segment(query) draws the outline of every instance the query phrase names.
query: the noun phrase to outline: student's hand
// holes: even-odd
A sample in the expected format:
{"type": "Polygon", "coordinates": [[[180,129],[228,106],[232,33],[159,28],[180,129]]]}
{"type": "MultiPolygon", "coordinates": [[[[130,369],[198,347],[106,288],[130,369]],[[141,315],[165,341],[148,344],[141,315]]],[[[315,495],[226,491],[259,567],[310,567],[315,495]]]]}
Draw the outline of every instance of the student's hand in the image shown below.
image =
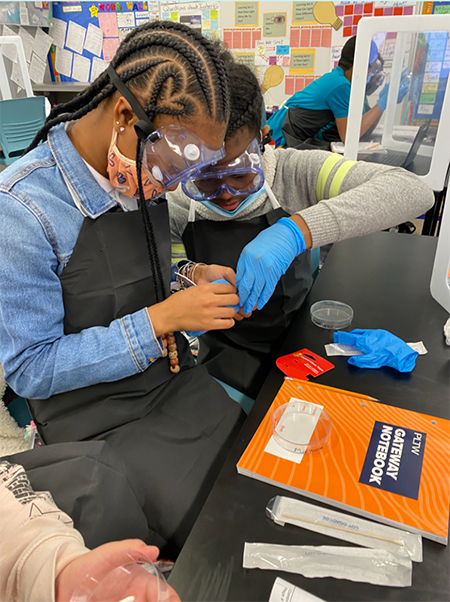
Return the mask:
{"type": "MultiPolygon", "coordinates": [[[[55,598],[56,602],[69,602],[73,593],[77,589],[87,573],[90,573],[99,563],[106,562],[105,572],[108,571],[107,561],[110,560],[113,568],[114,559],[119,553],[129,551],[134,551],[143,553],[154,563],[157,559],[159,551],[157,547],[153,546],[147,546],[142,540],[126,540],[104,544],[72,560],[57,576],[55,582],[55,598]]],[[[136,602],[154,602],[155,598],[155,591],[151,580],[146,579],[140,583],[134,582],[134,586],[138,591],[134,590],[132,594],[139,593],[135,596],[136,602]]],[[[169,596],[166,602],[179,602],[179,597],[169,585],[169,596]]],[[[107,599],[95,598],[101,602],[109,602],[107,599]]]]}
{"type": "Polygon", "coordinates": [[[228,267],[214,264],[209,265],[197,264],[194,271],[193,280],[197,285],[202,284],[211,283],[218,280],[225,280],[234,286],[236,282],[236,276],[234,270],[228,267]]]}
{"type": "Polygon", "coordinates": [[[233,306],[239,305],[239,298],[233,285],[226,283],[211,283],[194,286],[177,292],[164,301],[147,308],[156,336],[175,331],[203,331],[225,329],[231,328],[235,324],[234,316],[236,312],[233,306]]]}
{"type": "MultiPolygon", "coordinates": [[[[243,308],[241,307],[234,318],[238,321],[244,320],[242,319],[247,318],[251,317],[251,316],[253,312],[245,313],[244,312],[243,308]]],[[[253,311],[256,310],[256,306],[255,306],[253,311]]]]}
{"type": "MultiPolygon", "coordinates": [[[[397,104],[401,103],[408,92],[410,88],[408,78],[408,70],[409,69],[405,68],[402,73],[399,88],[397,100],[397,104]]],[[[383,113],[385,111],[387,104],[388,93],[390,84],[388,82],[382,89],[380,93],[378,98],[377,103],[383,113]]]]}
{"type": "Polygon", "coordinates": [[[306,248],[305,239],[299,226],[291,218],[282,218],[275,224],[264,230],[244,248],[238,262],[236,276],[236,285],[238,289],[240,304],[243,309],[244,314],[249,314],[256,306],[259,310],[263,308],[272,295],[279,280],[289,267],[296,256],[303,252],[306,248]]]}

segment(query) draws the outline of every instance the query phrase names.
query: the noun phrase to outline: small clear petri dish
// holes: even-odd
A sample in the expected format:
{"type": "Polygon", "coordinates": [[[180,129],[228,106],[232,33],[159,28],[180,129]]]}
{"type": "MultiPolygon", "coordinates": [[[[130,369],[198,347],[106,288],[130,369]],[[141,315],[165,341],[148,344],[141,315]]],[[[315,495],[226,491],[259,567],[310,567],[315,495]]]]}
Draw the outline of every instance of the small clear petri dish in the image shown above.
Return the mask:
{"type": "Polygon", "coordinates": [[[311,307],[310,310],[311,319],[313,323],[322,328],[327,329],[337,330],[345,328],[351,324],[354,314],[352,307],[342,302],[331,300],[325,300],[314,303],[311,307]]]}
{"type": "Polygon", "coordinates": [[[132,550],[118,552],[95,564],[81,581],[73,593],[70,602],[140,602],[144,601],[159,602],[179,602],[179,598],[173,589],[169,587],[163,575],[149,558],[145,554],[132,550]]]}
{"type": "Polygon", "coordinates": [[[326,412],[315,404],[299,400],[286,403],[274,410],[271,419],[271,426],[273,435],[276,442],[285,449],[293,453],[300,454],[304,454],[316,452],[322,450],[327,444],[330,437],[332,426],[330,418],[326,412]]]}

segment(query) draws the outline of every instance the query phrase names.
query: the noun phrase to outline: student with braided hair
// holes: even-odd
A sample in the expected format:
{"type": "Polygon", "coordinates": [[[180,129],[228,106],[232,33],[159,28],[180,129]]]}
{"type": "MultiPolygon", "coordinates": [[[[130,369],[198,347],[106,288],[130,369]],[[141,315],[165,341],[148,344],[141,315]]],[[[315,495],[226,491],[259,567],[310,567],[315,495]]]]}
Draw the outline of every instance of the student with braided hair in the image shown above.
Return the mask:
{"type": "Polygon", "coordinates": [[[229,74],[231,97],[231,114],[225,141],[226,156],[214,166],[204,168],[199,176],[168,195],[171,224],[173,257],[187,257],[193,261],[215,262],[236,269],[236,284],[243,313],[250,316],[229,330],[207,332],[201,336],[198,362],[206,366],[210,374],[255,399],[274,361],[292,318],[303,302],[312,284],[310,249],[384,229],[424,213],[433,203],[433,191],[414,175],[402,169],[362,162],[348,161],[339,155],[319,150],[274,149],[270,146],[262,147],[261,140],[269,133],[267,125],[261,132],[262,95],[256,78],[246,66],[235,63],[227,51],[221,51],[229,74]]]}
{"type": "Polygon", "coordinates": [[[238,299],[234,284],[214,283],[219,278],[234,283],[234,271],[217,265],[178,265],[179,269],[199,285],[171,295],[170,233],[166,201],[159,195],[193,176],[199,169],[224,157],[223,141],[229,116],[228,78],[224,65],[211,43],[194,30],[177,23],[155,22],[140,26],[124,39],[110,65],[85,91],[66,104],[54,108],[26,154],[1,174],[0,181],[0,358],[8,385],[27,399],[41,438],[47,444],[67,441],[104,440],[121,456],[138,491],[149,529],[140,537],[173,555],[181,547],[242,423],[242,412],[203,367],[196,367],[182,331],[232,328],[238,299]]]}

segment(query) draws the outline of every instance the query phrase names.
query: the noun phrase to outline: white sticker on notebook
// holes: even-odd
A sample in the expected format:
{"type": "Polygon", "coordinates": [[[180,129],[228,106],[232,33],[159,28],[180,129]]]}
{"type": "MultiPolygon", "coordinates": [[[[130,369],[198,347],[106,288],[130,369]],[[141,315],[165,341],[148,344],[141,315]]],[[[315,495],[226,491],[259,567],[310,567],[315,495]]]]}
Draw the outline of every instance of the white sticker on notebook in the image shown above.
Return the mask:
{"type": "MultiPolygon", "coordinates": [[[[294,398],[291,398],[289,403],[294,402],[296,403],[301,402],[305,404],[313,410],[312,412],[299,415],[297,419],[293,420],[291,415],[285,412],[277,425],[276,430],[281,436],[289,441],[296,441],[305,444],[309,443],[323,409],[323,406],[294,398]]],[[[305,454],[303,453],[296,453],[281,446],[272,435],[264,450],[265,452],[291,461],[295,463],[300,464],[305,454]]]]}

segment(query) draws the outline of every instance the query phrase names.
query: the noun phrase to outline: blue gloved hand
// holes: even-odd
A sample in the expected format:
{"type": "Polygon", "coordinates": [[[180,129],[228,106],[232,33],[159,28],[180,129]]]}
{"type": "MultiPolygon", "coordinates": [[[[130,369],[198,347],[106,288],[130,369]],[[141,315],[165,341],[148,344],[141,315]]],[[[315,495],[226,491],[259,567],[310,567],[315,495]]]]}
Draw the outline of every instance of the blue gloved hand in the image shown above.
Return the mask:
{"type": "Polygon", "coordinates": [[[414,350],[410,347],[402,340],[388,331],[379,329],[373,330],[355,329],[349,333],[340,331],[334,333],[334,342],[353,345],[359,350],[364,352],[364,355],[350,357],[348,363],[361,368],[379,368],[383,366],[389,366],[401,372],[409,372],[413,370],[418,352],[414,350]]]}
{"type": "MultiPolygon", "coordinates": [[[[401,103],[408,92],[410,88],[409,84],[408,75],[408,70],[409,69],[405,68],[402,73],[399,88],[397,100],[397,104],[401,103]]],[[[377,103],[380,108],[383,113],[386,109],[389,87],[389,82],[383,88],[380,93],[377,103]]]]}
{"type": "Polygon", "coordinates": [[[296,256],[306,250],[305,240],[301,231],[294,221],[288,218],[281,218],[277,223],[259,233],[257,237],[245,246],[238,261],[236,273],[236,284],[241,306],[246,314],[250,313],[256,305],[259,310],[263,308],[272,295],[279,280],[289,267],[296,256]]]}
{"type": "MultiPolygon", "coordinates": [[[[208,331],[186,331],[186,334],[191,337],[198,337],[208,331]]],[[[230,284],[227,280],[223,279],[219,279],[212,282],[213,283],[219,283],[230,284]]],[[[238,306],[237,308],[233,306],[236,312],[240,311],[238,306]]]]}

